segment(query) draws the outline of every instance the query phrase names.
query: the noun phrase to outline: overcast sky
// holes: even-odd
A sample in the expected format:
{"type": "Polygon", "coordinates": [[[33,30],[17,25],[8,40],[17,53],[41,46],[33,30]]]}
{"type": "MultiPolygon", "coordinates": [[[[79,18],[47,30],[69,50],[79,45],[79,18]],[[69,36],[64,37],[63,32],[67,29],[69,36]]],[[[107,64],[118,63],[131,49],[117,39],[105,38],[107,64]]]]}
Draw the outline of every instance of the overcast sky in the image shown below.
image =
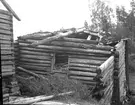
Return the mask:
{"type": "MultiPolygon", "coordinates": [[[[8,3],[21,19],[21,21],[16,21],[18,20],[14,19],[14,37],[16,40],[17,36],[28,34],[42,30],[43,31],[51,31],[58,30],[63,27],[64,28],[69,28],[74,27],[78,28],[84,26],[84,21],[86,20],[89,24],[90,20],[89,13],[88,2],[92,3],[93,0],[6,0],[8,3]]],[[[112,7],[115,7],[117,5],[121,5],[121,4],[127,7],[128,9],[129,5],[128,0],[111,0],[110,5],[111,3],[112,7]]],[[[4,9],[4,8],[0,3],[0,9],[4,9]]]]}

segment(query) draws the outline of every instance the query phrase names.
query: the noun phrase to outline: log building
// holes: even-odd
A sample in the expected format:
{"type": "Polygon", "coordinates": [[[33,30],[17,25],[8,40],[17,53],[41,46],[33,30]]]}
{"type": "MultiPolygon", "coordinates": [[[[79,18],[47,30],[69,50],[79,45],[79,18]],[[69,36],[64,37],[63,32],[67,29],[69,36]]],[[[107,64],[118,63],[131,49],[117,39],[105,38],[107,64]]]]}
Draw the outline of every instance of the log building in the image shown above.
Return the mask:
{"type": "Polygon", "coordinates": [[[14,95],[19,94],[19,87],[15,78],[15,73],[14,54],[14,50],[13,33],[13,15],[16,19],[16,16],[19,20],[19,18],[9,5],[7,3],[5,0],[1,0],[1,2],[5,7],[8,10],[4,10],[0,9],[0,48],[1,64],[1,71],[2,85],[3,103],[8,101],[10,95],[14,95]]]}

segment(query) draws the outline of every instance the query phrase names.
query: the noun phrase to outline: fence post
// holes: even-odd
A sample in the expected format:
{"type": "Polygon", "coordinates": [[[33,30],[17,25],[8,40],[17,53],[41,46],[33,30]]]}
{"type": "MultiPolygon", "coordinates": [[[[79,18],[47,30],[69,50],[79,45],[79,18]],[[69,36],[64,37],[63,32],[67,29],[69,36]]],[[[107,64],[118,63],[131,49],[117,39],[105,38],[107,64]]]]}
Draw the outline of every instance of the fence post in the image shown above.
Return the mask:
{"type": "Polygon", "coordinates": [[[112,96],[111,105],[120,105],[120,93],[119,80],[119,75],[118,77],[119,73],[119,53],[120,52],[116,51],[115,47],[113,51],[114,57],[114,64],[113,77],[112,76],[113,80],[113,91],[112,96]]]}
{"type": "Polygon", "coordinates": [[[128,39],[124,40],[125,42],[125,63],[126,77],[126,84],[127,88],[126,86],[128,92],[130,88],[129,83],[129,69],[128,56],[129,51],[128,48],[128,39]]]}

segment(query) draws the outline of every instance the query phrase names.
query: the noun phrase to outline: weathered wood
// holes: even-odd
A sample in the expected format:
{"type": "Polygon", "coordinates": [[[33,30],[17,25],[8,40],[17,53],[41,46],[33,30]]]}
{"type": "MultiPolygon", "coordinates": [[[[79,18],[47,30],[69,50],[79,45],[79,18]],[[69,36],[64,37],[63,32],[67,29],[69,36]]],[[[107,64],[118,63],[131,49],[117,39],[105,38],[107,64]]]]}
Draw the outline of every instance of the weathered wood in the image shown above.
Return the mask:
{"type": "Polygon", "coordinates": [[[1,60],[13,60],[14,58],[15,57],[9,56],[1,56],[1,60]]]}
{"type": "MultiPolygon", "coordinates": [[[[92,49],[105,50],[109,51],[114,47],[108,46],[97,45],[86,43],[81,43],[77,42],[79,43],[75,42],[74,42],[60,41],[62,40],[58,41],[53,41],[49,43],[43,44],[45,43],[39,45],[52,45],[53,46],[54,45],[59,46],[63,47],[61,46],[65,47],[69,47],[82,48],[87,48],[85,49],[89,48],[92,49]]],[[[35,41],[36,41],[38,40],[26,40],[28,41],[23,40],[19,40],[19,43],[25,43],[30,44],[34,42],[35,41]]],[[[40,41],[39,39],[38,42],[39,41],[40,41]]]]}
{"type": "Polygon", "coordinates": [[[102,57],[94,56],[90,56],[86,55],[88,56],[82,55],[69,55],[69,58],[73,58],[84,59],[97,60],[99,60],[104,61],[108,59],[108,57],[102,57]]]}
{"type": "MultiPolygon", "coordinates": [[[[56,56],[55,53],[50,56],[52,56],[51,63],[51,73],[53,71],[55,63],[55,59],[56,61],[55,56],[56,56]]],[[[68,62],[69,62],[69,61],[68,60],[68,62]]]]}
{"type": "Polygon", "coordinates": [[[33,42],[38,40],[38,41],[45,38],[49,37],[54,36],[53,33],[48,32],[50,33],[42,33],[38,32],[40,33],[35,33],[22,36],[21,35],[18,39],[20,43],[21,42],[25,39],[26,40],[29,42],[33,42]],[[21,40],[22,38],[23,40],[21,40]]]}
{"type": "Polygon", "coordinates": [[[29,98],[25,98],[18,100],[14,101],[10,101],[10,104],[30,104],[38,102],[48,100],[59,96],[70,95],[75,93],[73,91],[69,91],[71,92],[60,93],[56,95],[45,96],[45,95],[33,97],[29,98]]]}
{"type": "Polygon", "coordinates": [[[13,71],[8,72],[10,71],[6,72],[3,73],[2,71],[2,77],[15,74],[15,72],[13,71]]]}
{"type": "Polygon", "coordinates": [[[2,4],[6,7],[7,10],[11,12],[14,17],[19,21],[21,21],[19,17],[17,15],[9,5],[5,0],[1,0],[2,4]]]}
{"type": "Polygon", "coordinates": [[[87,56],[91,56],[96,57],[94,56],[99,57],[107,57],[110,55],[102,54],[96,54],[92,53],[94,54],[90,53],[84,53],[86,52],[82,53],[84,52],[79,52],[67,51],[57,50],[53,50],[49,49],[51,50],[47,49],[37,48],[33,48],[26,46],[24,46],[20,45],[20,47],[19,45],[20,49],[24,50],[33,51],[37,51],[38,53],[38,51],[42,52],[53,53],[51,52],[56,53],[60,53],[71,54],[69,55],[75,54],[79,56],[82,55],[87,56]]]}
{"type": "Polygon", "coordinates": [[[78,43],[72,42],[58,41],[53,41],[49,44],[54,45],[61,46],[70,47],[74,47],[78,48],[76,47],[83,48],[88,48],[92,49],[105,50],[109,51],[113,48],[109,46],[106,46],[96,45],[90,44],[78,43]]]}
{"type": "Polygon", "coordinates": [[[13,61],[1,61],[1,64],[4,65],[13,65],[14,64],[13,61]]]}
{"type": "Polygon", "coordinates": [[[71,71],[70,69],[69,74],[74,75],[80,75],[85,76],[94,77],[98,74],[96,73],[87,72],[77,71],[71,71]]]}
{"type": "Polygon", "coordinates": [[[94,81],[93,78],[94,77],[88,77],[76,76],[71,76],[70,74],[69,78],[81,80],[94,81]]]}
{"type": "Polygon", "coordinates": [[[96,68],[100,66],[86,64],[73,63],[70,63],[69,66],[72,67],[78,67],[91,68],[96,68]]]}
{"type": "MultiPolygon", "coordinates": [[[[61,50],[66,51],[79,52],[88,53],[101,54],[107,54],[107,55],[111,54],[111,51],[95,50],[93,49],[87,49],[77,48],[67,47],[53,46],[42,45],[38,45],[37,47],[36,45],[36,48],[40,48],[52,50],[61,50]]],[[[28,46],[28,44],[20,43],[19,44],[23,46],[28,46]]]]}
{"type": "Polygon", "coordinates": [[[88,44],[98,44],[98,41],[92,40],[81,39],[73,38],[69,38],[63,37],[61,40],[67,41],[68,43],[68,41],[71,42],[81,43],[88,44]]]}
{"type": "Polygon", "coordinates": [[[75,67],[69,66],[69,70],[80,71],[89,72],[94,73],[98,72],[96,70],[96,68],[91,68],[87,67],[89,68],[79,67],[75,67]]]}
{"type": "Polygon", "coordinates": [[[35,73],[25,69],[21,67],[17,67],[18,69],[22,71],[32,75],[38,78],[42,78],[45,79],[45,77],[41,76],[39,76],[39,75],[35,73]]]}
{"type": "Polygon", "coordinates": [[[100,65],[105,61],[94,60],[84,59],[72,58],[70,60],[71,64],[73,62],[74,63],[87,64],[100,65]]]}
{"type": "Polygon", "coordinates": [[[9,30],[13,29],[12,28],[12,26],[8,24],[0,23],[0,29],[9,30]]]}
{"type": "Polygon", "coordinates": [[[110,71],[108,70],[112,70],[114,67],[114,63],[111,63],[107,68],[106,70],[105,68],[105,70],[101,72],[102,77],[103,76],[108,72],[110,71]]]}
{"type": "Polygon", "coordinates": [[[10,44],[6,45],[8,44],[1,44],[1,46],[0,44],[1,48],[10,48],[12,46],[10,44]]]}
{"type": "Polygon", "coordinates": [[[5,35],[0,33],[0,41],[3,40],[11,40],[12,36],[11,38],[11,34],[9,35],[5,35]]]}
{"type": "Polygon", "coordinates": [[[12,25],[13,24],[12,21],[10,21],[3,19],[0,18],[0,23],[2,23],[12,25]]]}
{"type": "Polygon", "coordinates": [[[25,54],[25,55],[20,54],[20,57],[23,58],[29,58],[34,59],[47,60],[51,60],[51,56],[42,56],[30,55],[26,54],[28,55],[25,54]]]}
{"type": "Polygon", "coordinates": [[[50,56],[50,53],[48,53],[42,52],[44,53],[40,52],[33,51],[21,50],[20,48],[20,53],[22,54],[35,55],[48,56],[50,56]]]}
{"type": "Polygon", "coordinates": [[[11,21],[12,19],[11,15],[8,15],[0,13],[0,19],[2,19],[6,20],[11,21]]]}
{"type": "Polygon", "coordinates": [[[33,70],[35,70],[39,71],[37,70],[41,71],[39,70],[44,71],[50,71],[49,67],[44,67],[34,66],[28,65],[24,64],[26,65],[22,64],[21,63],[21,67],[35,71],[33,70]]]}
{"type": "Polygon", "coordinates": [[[45,67],[48,66],[46,67],[50,66],[51,68],[51,64],[49,63],[43,64],[35,63],[31,63],[27,62],[19,61],[20,66],[22,64],[26,65],[24,64],[28,65],[33,66],[45,67]]]}
{"type": "Polygon", "coordinates": [[[104,76],[103,74],[103,78],[101,80],[104,82],[108,82],[108,79],[109,81],[111,77],[112,79],[113,69],[113,68],[108,71],[110,72],[107,72],[104,76]]]}
{"type": "Polygon", "coordinates": [[[11,69],[12,70],[14,68],[13,65],[4,65],[0,67],[3,69],[11,69]]]}
{"type": "Polygon", "coordinates": [[[51,60],[41,60],[35,59],[37,60],[33,59],[21,58],[20,57],[20,61],[26,62],[37,63],[41,64],[45,64],[48,63],[46,64],[51,63],[51,60]]]}
{"type": "Polygon", "coordinates": [[[1,69],[3,74],[5,72],[10,72],[14,70],[12,69],[5,68],[1,69]]]}
{"type": "Polygon", "coordinates": [[[12,31],[8,30],[0,29],[0,34],[12,35],[14,33],[12,31]]]}
{"type": "Polygon", "coordinates": [[[0,9],[0,14],[3,14],[12,16],[10,12],[6,11],[7,10],[0,9]]]}
{"type": "Polygon", "coordinates": [[[112,56],[108,58],[99,68],[103,71],[107,69],[110,64],[114,62],[114,56],[112,56]]]}
{"type": "Polygon", "coordinates": [[[124,42],[122,41],[120,42],[116,45],[115,46],[115,47],[118,51],[124,44],[124,42]]]}
{"type": "Polygon", "coordinates": [[[11,41],[1,40],[0,39],[0,43],[3,44],[9,44],[7,45],[11,44],[11,41]]]}
{"type": "Polygon", "coordinates": [[[44,44],[52,41],[57,39],[61,39],[60,38],[68,36],[72,34],[84,31],[85,28],[81,28],[83,29],[77,29],[74,31],[75,30],[71,30],[65,33],[58,33],[57,35],[50,37],[47,38],[37,42],[35,42],[30,45],[35,46],[45,43],[44,44]]]}
{"type": "Polygon", "coordinates": [[[7,55],[12,54],[14,53],[10,51],[12,50],[8,50],[4,51],[2,49],[1,54],[2,55],[7,55]]]}

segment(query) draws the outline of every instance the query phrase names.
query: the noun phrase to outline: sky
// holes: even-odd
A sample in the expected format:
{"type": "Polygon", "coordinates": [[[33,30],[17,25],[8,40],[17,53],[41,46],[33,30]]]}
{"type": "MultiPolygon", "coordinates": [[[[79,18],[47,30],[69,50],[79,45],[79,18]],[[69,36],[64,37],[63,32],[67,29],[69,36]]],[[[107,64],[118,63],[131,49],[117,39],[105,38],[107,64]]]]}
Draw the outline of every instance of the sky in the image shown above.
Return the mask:
{"type": "MultiPolygon", "coordinates": [[[[90,19],[89,12],[90,14],[88,2],[89,3],[91,3],[94,1],[92,0],[6,0],[8,3],[20,18],[21,20],[22,21],[17,21],[14,17],[13,21],[14,37],[14,39],[17,39],[18,36],[24,35],[32,33],[39,31],[55,31],[60,29],[61,28],[70,28],[74,27],[77,28],[82,27],[84,26],[84,22],[86,21],[89,23],[90,23],[90,19]]],[[[128,10],[129,6],[129,0],[105,0],[108,1],[113,8],[117,5],[124,5],[128,10]]],[[[0,9],[5,9],[1,3],[0,4],[0,9]]]]}

